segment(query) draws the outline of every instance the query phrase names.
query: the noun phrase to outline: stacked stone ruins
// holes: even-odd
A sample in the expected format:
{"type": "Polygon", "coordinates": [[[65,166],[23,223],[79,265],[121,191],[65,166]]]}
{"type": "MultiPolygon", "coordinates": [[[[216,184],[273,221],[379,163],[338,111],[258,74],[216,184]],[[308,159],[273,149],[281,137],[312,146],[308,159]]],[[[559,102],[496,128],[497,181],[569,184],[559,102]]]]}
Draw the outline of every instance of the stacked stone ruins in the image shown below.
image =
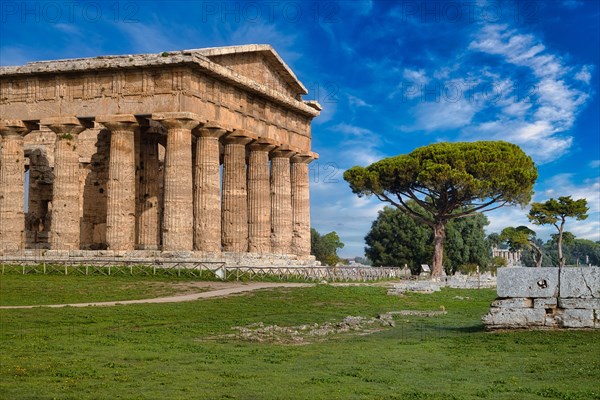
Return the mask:
{"type": "Polygon", "coordinates": [[[311,120],[321,112],[319,103],[301,99],[307,90],[270,45],[247,45],[138,55],[116,56],[36,62],[19,67],[0,67],[0,253],[17,254],[32,249],[47,249],[51,252],[107,250],[116,254],[135,251],[154,251],[205,254],[246,253],[287,256],[291,259],[310,261],[309,163],[318,156],[311,151],[311,120]],[[24,204],[26,171],[29,171],[27,209],[24,204]]]}
{"type": "Polygon", "coordinates": [[[522,268],[499,268],[497,272],[497,298],[491,305],[489,313],[484,317],[483,321],[489,329],[558,328],[591,328],[600,329],[600,267],[531,268],[522,268]]]}

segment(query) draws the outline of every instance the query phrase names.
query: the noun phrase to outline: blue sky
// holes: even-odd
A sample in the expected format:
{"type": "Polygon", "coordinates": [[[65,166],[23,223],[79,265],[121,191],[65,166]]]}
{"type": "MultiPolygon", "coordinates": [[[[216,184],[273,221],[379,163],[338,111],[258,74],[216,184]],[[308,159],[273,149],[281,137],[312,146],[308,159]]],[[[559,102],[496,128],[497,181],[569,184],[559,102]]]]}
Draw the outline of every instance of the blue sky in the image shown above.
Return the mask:
{"type": "MultiPolygon", "coordinates": [[[[540,175],[535,188],[535,202],[564,195],[588,199],[591,214],[586,221],[568,223],[567,229],[584,238],[600,241],[600,106],[599,97],[600,2],[596,0],[507,1],[309,1],[232,2],[210,1],[136,1],[0,2],[0,65],[19,65],[30,61],[115,54],[129,54],[255,43],[271,43],[311,92],[305,99],[317,99],[325,107],[322,115],[313,121],[313,149],[322,157],[311,165],[311,191],[312,225],[323,233],[336,230],[346,245],[341,256],[363,255],[364,238],[382,205],[375,199],[360,199],[353,195],[341,177],[344,170],[354,165],[365,165],[384,157],[409,152],[415,148],[439,141],[506,140],[520,145],[537,163],[540,175]]],[[[527,208],[504,208],[487,214],[491,222],[487,232],[500,231],[504,226],[527,224],[527,208]]],[[[546,240],[555,228],[530,226],[546,240]]]]}

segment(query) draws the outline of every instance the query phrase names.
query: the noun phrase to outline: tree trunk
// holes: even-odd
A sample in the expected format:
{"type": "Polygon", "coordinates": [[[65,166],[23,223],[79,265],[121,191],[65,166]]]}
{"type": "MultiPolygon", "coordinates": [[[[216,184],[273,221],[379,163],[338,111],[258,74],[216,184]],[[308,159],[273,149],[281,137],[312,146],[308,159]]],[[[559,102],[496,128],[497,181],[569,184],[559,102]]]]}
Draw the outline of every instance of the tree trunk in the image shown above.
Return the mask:
{"type": "Polygon", "coordinates": [[[559,266],[560,268],[564,267],[564,261],[562,249],[562,238],[563,234],[564,218],[563,221],[559,229],[558,244],[558,250],[559,266]]]}
{"type": "Polygon", "coordinates": [[[531,245],[537,254],[537,258],[535,255],[534,258],[534,262],[536,263],[536,267],[541,267],[543,258],[543,253],[540,248],[536,245],[530,242],[531,245]]]}
{"type": "Polygon", "coordinates": [[[443,259],[445,236],[446,238],[445,223],[437,221],[433,227],[434,233],[434,249],[432,265],[432,277],[438,277],[442,276],[443,270],[443,259]]]}

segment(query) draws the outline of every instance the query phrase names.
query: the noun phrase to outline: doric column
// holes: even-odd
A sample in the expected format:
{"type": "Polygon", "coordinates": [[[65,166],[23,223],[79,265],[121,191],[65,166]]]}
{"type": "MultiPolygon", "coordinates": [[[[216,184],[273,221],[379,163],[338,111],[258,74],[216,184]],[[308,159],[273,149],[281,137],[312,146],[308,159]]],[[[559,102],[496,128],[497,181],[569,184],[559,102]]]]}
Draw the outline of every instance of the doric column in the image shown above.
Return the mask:
{"type": "Polygon", "coordinates": [[[248,252],[248,226],[247,193],[246,152],[246,145],[255,140],[256,136],[246,131],[237,130],[223,139],[224,147],[223,178],[222,203],[222,239],[223,251],[232,252],[248,252]]]}
{"type": "Polygon", "coordinates": [[[287,146],[282,146],[271,152],[271,179],[270,183],[271,203],[271,237],[272,253],[287,254],[291,253],[292,235],[292,218],[291,195],[290,170],[290,158],[296,153],[287,146]]]}
{"type": "Polygon", "coordinates": [[[163,228],[163,251],[193,251],[193,196],[191,130],[197,127],[202,121],[198,115],[188,112],[169,112],[152,114],[152,119],[160,122],[167,130],[167,140],[164,169],[163,228]]]}
{"type": "Polygon", "coordinates": [[[139,179],[138,208],[139,212],[138,219],[138,237],[137,244],[140,249],[149,249],[154,250],[159,249],[160,243],[160,187],[158,143],[159,135],[153,128],[147,127],[141,127],[140,150],[140,164],[139,179]]]}
{"type": "Polygon", "coordinates": [[[310,205],[309,182],[309,175],[308,164],[317,157],[313,152],[312,154],[300,154],[296,155],[291,158],[291,193],[292,215],[292,245],[291,252],[299,256],[309,256],[311,251],[310,230],[310,205]]]}
{"type": "Polygon", "coordinates": [[[194,181],[194,250],[217,253],[221,251],[221,188],[220,165],[220,147],[219,138],[227,131],[214,122],[209,122],[202,127],[194,130],[193,134],[197,137],[195,150],[194,181]]]}
{"type": "Polygon", "coordinates": [[[80,245],[80,212],[79,155],[77,150],[78,134],[87,128],[76,117],[55,117],[41,120],[39,124],[48,126],[57,136],[54,155],[54,174],[50,242],[52,250],[78,250],[80,245]]]}
{"type": "Polygon", "coordinates": [[[139,128],[136,118],[132,115],[105,115],[96,117],[96,121],[104,125],[110,132],[110,146],[109,173],[107,185],[107,226],[106,237],[108,249],[124,251],[135,249],[136,214],[136,178],[135,130],[139,128]]]}
{"type": "Polygon", "coordinates": [[[271,206],[269,172],[269,152],[276,147],[276,142],[264,139],[263,139],[249,145],[248,178],[248,251],[255,253],[271,253],[271,206]]]}
{"type": "Polygon", "coordinates": [[[0,134],[1,138],[0,147],[0,251],[7,250],[23,250],[25,241],[24,206],[24,159],[23,136],[30,131],[22,120],[0,120],[0,134]]]}

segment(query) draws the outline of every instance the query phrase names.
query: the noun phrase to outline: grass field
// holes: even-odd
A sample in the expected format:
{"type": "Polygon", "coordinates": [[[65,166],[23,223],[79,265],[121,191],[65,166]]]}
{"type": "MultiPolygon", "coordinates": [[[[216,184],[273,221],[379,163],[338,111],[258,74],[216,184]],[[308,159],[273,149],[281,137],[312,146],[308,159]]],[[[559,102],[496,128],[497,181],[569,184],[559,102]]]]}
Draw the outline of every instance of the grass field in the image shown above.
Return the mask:
{"type": "MultiPolygon", "coordinates": [[[[589,400],[600,399],[600,333],[587,331],[484,332],[480,320],[495,295],[493,290],[445,290],[431,295],[413,294],[402,297],[387,296],[382,287],[338,287],[320,285],[308,288],[266,290],[232,297],[181,303],[57,309],[0,310],[0,399],[392,399],[572,399],[589,400]],[[303,345],[280,344],[275,337],[262,343],[252,342],[231,334],[233,326],[245,326],[259,322],[288,326],[340,321],[347,315],[371,317],[384,312],[402,310],[439,310],[442,304],[447,311],[446,315],[431,317],[395,316],[396,325],[370,334],[349,333],[314,339],[303,345]]],[[[2,277],[0,299],[10,292],[10,304],[17,304],[21,292],[26,305],[39,295],[55,301],[65,292],[70,301],[90,301],[90,293],[96,293],[96,300],[109,300],[122,291],[122,297],[136,298],[156,294],[156,290],[172,290],[168,280],[158,282],[152,278],[129,280],[113,277],[56,277],[26,276],[2,277]],[[83,293],[76,289],[83,285],[87,288],[83,293]]]]}
{"type": "Polygon", "coordinates": [[[27,305],[62,304],[69,303],[139,299],[166,296],[188,292],[184,285],[190,278],[164,277],[146,277],[142,279],[136,276],[120,275],[116,276],[40,275],[0,275],[0,306],[27,305]]]}

